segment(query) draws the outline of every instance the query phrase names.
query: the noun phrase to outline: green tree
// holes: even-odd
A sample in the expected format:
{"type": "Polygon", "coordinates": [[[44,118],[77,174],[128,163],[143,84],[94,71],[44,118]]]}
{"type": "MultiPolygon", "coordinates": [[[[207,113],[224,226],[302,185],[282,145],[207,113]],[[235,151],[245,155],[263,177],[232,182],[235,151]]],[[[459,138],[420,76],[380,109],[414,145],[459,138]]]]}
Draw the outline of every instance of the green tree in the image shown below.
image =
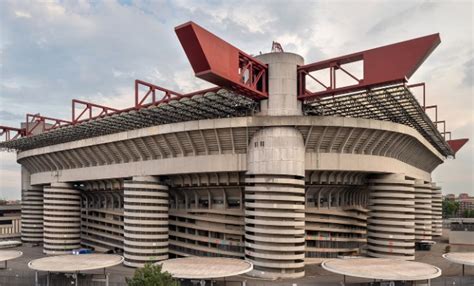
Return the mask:
{"type": "Polygon", "coordinates": [[[132,278],[126,278],[126,282],[128,286],[179,286],[179,282],[171,276],[171,274],[167,272],[162,272],[162,268],[161,265],[157,265],[148,263],[144,267],[136,270],[132,278]]]}
{"type": "Polygon", "coordinates": [[[448,200],[444,200],[442,203],[443,217],[452,217],[456,215],[459,209],[459,202],[455,201],[448,200]]]}
{"type": "Polygon", "coordinates": [[[474,210],[465,210],[463,214],[463,217],[466,218],[474,218],[474,210]]]}

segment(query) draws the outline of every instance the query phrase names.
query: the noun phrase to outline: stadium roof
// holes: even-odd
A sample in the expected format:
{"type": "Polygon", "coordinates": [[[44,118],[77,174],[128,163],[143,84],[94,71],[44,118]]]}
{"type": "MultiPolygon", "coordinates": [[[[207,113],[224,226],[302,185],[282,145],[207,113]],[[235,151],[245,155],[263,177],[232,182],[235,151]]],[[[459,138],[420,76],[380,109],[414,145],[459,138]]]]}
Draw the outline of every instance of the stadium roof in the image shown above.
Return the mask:
{"type": "MultiPolygon", "coordinates": [[[[250,98],[225,89],[221,89],[216,92],[209,92],[142,108],[104,115],[98,118],[85,121],[75,125],[67,125],[55,128],[40,134],[28,136],[0,143],[0,148],[20,150],[26,150],[93,137],[163,124],[195,120],[247,116],[252,114],[258,107],[258,102],[250,98]]],[[[389,121],[406,125],[414,128],[438,150],[443,156],[450,156],[454,155],[449,145],[407,87],[403,84],[397,84],[378,88],[367,91],[344,94],[305,101],[304,106],[304,113],[309,116],[333,116],[362,118],[389,121]]]]}
{"type": "Polygon", "coordinates": [[[453,156],[454,152],[438,130],[435,124],[428,116],[425,112],[409,89],[405,84],[397,84],[356,92],[314,99],[305,103],[304,106],[305,114],[309,115],[324,116],[335,116],[374,119],[394,122],[410,126],[414,128],[438,150],[443,156],[453,156]]]}
{"type": "Polygon", "coordinates": [[[51,129],[40,134],[21,137],[17,139],[3,142],[0,143],[0,148],[20,150],[26,150],[88,138],[130,130],[148,127],[156,125],[202,119],[235,117],[251,115],[257,106],[257,102],[247,97],[239,95],[225,89],[221,89],[216,92],[209,92],[179,99],[142,108],[107,114],[100,117],[82,122],[74,125],[70,124],[51,129]]]}

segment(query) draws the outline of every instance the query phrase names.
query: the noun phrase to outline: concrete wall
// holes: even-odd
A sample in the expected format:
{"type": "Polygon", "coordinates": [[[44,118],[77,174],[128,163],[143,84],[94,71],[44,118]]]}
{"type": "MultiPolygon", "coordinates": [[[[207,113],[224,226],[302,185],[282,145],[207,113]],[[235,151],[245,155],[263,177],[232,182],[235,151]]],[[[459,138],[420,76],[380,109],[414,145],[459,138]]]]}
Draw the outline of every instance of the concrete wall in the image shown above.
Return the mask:
{"type": "Polygon", "coordinates": [[[269,53],[255,57],[268,65],[268,91],[271,96],[268,100],[261,100],[261,115],[277,116],[278,115],[302,115],[302,108],[301,101],[296,100],[297,94],[297,65],[303,65],[304,61],[302,57],[296,54],[288,53],[269,53]]]}
{"type": "Polygon", "coordinates": [[[474,245],[474,231],[450,231],[449,234],[449,244],[472,245],[474,245]]]}
{"type": "Polygon", "coordinates": [[[20,238],[21,222],[21,209],[20,205],[2,205],[0,208],[0,239],[16,239],[20,238]]]}

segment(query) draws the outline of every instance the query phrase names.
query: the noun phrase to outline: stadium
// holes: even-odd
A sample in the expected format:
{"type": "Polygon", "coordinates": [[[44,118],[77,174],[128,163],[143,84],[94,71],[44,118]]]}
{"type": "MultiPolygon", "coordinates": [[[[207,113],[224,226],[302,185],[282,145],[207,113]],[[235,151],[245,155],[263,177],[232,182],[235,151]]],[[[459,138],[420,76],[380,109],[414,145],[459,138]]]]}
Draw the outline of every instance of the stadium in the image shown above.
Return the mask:
{"type": "Polygon", "coordinates": [[[135,106],[123,110],[73,99],[71,120],[59,119],[29,113],[20,128],[0,126],[4,137],[0,149],[17,151],[17,161],[22,167],[21,240],[26,243],[42,244],[45,254],[69,253],[80,247],[89,247],[98,252],[123,251],[126,266],[141,267],[146,263],[184,256],[221,256],[250,260],[255,268],[249,275],[264,278],[295,278],[305,276],[304,265],[333,257],[365,254],[370,257],[414,259],[415,243],[441,236],[441,189],[431,178],[431,173],[448,158],[452,158],[468,139],[452,139],[444,120],[437,119],[437,105],[427,105],[424,83],[409,84],[408,80],[440,43],[440,35],[436,34],[308,64],[299,55],[286,52],[275,42],[271,54],[249,55],[191,21],[174,29],[196,76],[217,86],[210,89],[183,94],[140,80],[135,81],[135,106]],[[422,90],[422,100],[416,99],[414,90],[422,90]],[[363,67],[356,76],[356,65],[363,67]]]}

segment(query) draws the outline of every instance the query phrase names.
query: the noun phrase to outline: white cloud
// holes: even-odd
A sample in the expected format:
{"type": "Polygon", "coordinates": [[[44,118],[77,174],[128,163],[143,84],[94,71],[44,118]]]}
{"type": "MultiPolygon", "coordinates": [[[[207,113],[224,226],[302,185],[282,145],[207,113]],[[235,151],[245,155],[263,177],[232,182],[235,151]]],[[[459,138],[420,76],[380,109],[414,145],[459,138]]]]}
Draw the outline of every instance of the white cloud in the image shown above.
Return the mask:
{"type": "Polygon", "coordinates": [[[58,1],[50,0],[48,1],[43,1],[42,4],[46,9],[47,13],[48,11],[49,16],[55,17],[64,15],[66,10],[58,1]]]}
{"type": "Polygon", "coordinates": [[[15,11],[14,13],[16,17],[21,18],[31,18],[31,14],[28,13],[23,11],[15,11]]]}
{"type": "Polygon", "coordinates": [[[173,73],[173,79],[176,85],[176,86],[180,89],[176,90],[182,93],[190,93],[190,92],[208,88],[215,86],[205,81],[198,79],[194,78],[194,73],[190,70],[180,70],[182,71],[177,71],[173,73]]]}

